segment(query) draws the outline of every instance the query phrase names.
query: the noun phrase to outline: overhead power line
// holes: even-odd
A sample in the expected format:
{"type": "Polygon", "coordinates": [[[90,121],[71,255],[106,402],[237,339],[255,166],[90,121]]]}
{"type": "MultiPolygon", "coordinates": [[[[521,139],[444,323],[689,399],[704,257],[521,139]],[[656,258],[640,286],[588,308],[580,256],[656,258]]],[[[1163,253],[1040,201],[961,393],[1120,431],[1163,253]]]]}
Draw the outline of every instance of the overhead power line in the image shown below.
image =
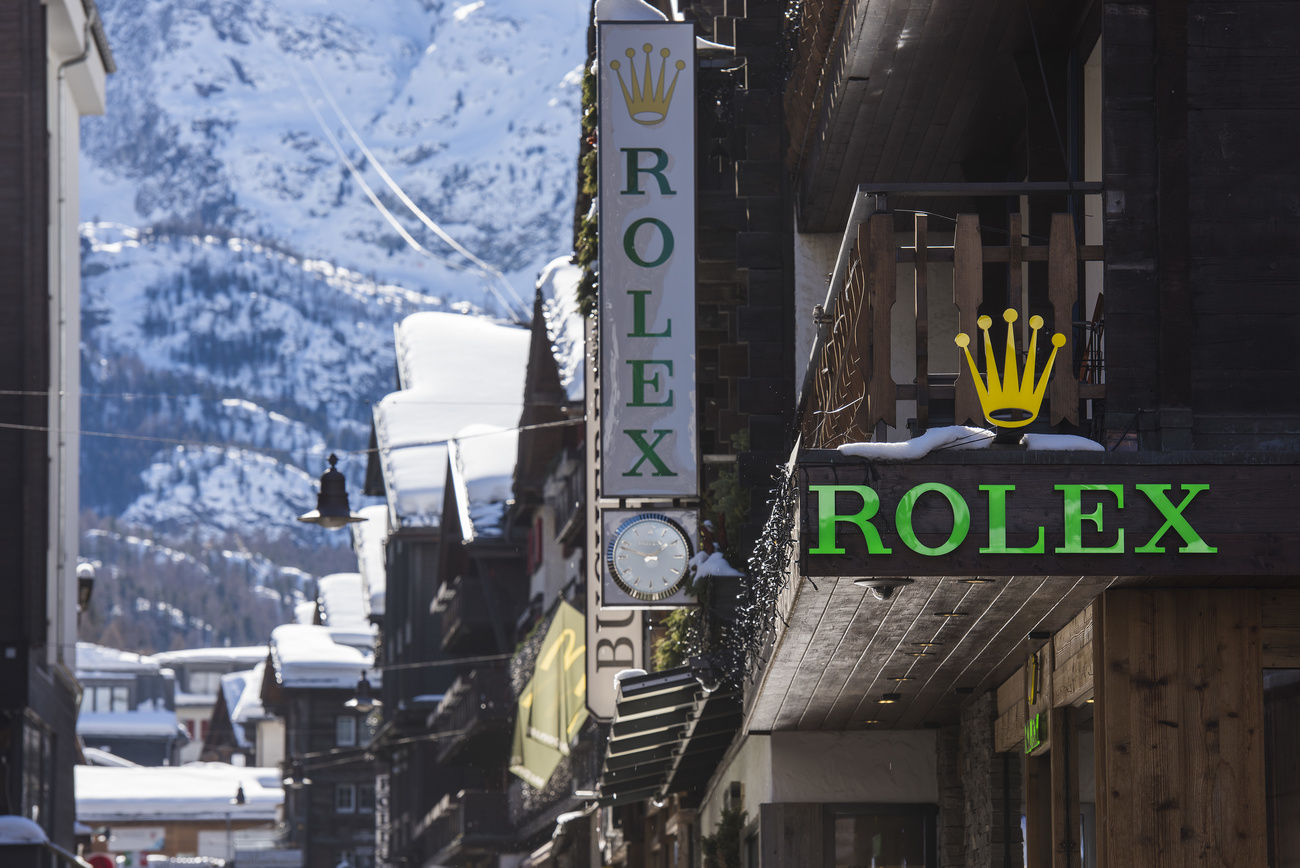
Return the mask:
{"type": "Polygon", "coordinates": [[[519,306],[527,319],[529,313],[513,287],[505,279],[499,268],[483,260],[461,244],[432,220],[405,192],[390,175],[361,138],[335,100],[313,64],[308,61],[307,65],[327,101],[353,141],[389,188],[410,211],[428,228],[455,250],[496,278],[519,306]]]}

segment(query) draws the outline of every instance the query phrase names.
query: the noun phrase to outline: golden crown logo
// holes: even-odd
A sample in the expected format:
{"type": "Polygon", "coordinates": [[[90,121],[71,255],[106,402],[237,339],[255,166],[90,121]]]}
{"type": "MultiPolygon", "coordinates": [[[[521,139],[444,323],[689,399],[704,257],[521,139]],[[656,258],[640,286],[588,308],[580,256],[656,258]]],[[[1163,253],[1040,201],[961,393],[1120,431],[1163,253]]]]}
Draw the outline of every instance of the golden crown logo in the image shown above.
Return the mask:
{"type": "Polygon", "coordinates": [[[687,64],[680,59],[674,63],[675,71],[666,93],[664,89],[667,60],[671,52],[667,47],[660,50],[661,61],[657,82],[652,81],[652,61],[650,55],[654,47],[647,42],[643,47],[645,58],[644,83],[638,80],[634,59],[636,55],[635,49],[629,47],[625,53],[628,61],[631,92],[623,78],[620,61],[614,60],[608,65],[617,73],[630,118],[639,124],[650,125],[658,124],[666,118],[678,77],[687,64]]]}
{"type": "Polygon", "coordinates": [[[963,332],[955,336],[955,343],[964,350],[979,399],[987,420],[993,424],[1005,428],[1018,428],[1030,424],[1038,415],[1052,366],[1058,350],[1066,343],[1065,335],[1058,333],[1052,336],[1053,349],[1039,379],[1035,384],[1035,368],[1038,334],[1044,323],[1040,316],[1031,316],[1029,323],[1033,331],[1022,377],[1018,378],[1014,330],[1009,326],[1017,320],[1017,311],[1008,308],[1002,316],[1008,324],[1004,367],[1000,378],[997,369],[989,330],[992,320],[987,316],[980,316],[976,323],[983,332],[986,357],[988,364],[987,387],[981,378],[969,348],[970,337],[963,332]],[[1027,418],[1017,418],[1014,410],[1029,414],[1027,418]]]}

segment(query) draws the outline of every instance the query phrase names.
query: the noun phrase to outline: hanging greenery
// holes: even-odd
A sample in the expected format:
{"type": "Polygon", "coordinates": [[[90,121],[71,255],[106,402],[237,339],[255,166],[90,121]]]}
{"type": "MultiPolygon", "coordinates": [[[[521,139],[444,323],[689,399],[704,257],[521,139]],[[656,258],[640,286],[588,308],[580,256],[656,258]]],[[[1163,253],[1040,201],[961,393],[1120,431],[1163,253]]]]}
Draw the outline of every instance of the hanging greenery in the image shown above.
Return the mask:
{"type": "Polygon", "coordinates": [[[723,809],[717,826],[713,835],[701,836],[701,854],[704,868],[741,868],[741,836],[746,823],[746,811],[737,807],[723,809]]]}
{"type": "Polygon", "coordinates": [[[582,83],[583,112],[581,119],[581,135],[579,159],[579,186],[576,207],[574,233],[574,262],[584,270],[577,292],[579,309],[584,316],[591,316],[595,310],[597,281],[595,269],[598,258],[597,216],[592,206],[598,191],[597,128],[598,120],[596,93],[596,77],[589,64],[582,83]]]}

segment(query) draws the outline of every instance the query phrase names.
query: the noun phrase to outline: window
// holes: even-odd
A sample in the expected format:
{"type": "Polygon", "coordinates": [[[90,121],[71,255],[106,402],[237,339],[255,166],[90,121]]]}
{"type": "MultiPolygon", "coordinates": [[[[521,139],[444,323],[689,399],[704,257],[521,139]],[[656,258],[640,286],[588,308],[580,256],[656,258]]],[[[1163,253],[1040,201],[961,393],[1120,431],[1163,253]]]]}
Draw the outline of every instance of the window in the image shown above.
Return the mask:
{"type": "Polygon", "coordinates": [[[374,785],[363,784],[358,786],[358,812],[363,813],[373,813],[375,806],[375,789],[374,785]]]}
{"type": "Polygon", "coordinates": [[[92,689],[88,687],[83,697],[83,710],[102,712],[117,712],[130,710],[130,689],[125,686],[97,686],[92,689]]]}
{"type": "Polygon", "coordinates": [[[353,746],[357,744],[357,734],[356,717],[344,715],[336,717],[336,745],[341,746],[353,746]]]}
{"type": "Polygon", "coordinates": [[[937,868],[935,822],[938,807],[931,805],[828,805],[827,827],[828,841],[826,867],[831,868],[937,868]]]}
{"type": "Polygon", "coordinates": [[[352,814],[356,812],[356,787],[352,784],[337,784],[335,792],[335,809],[337,814],[352,814]]]}
{"type": "Polygon", "coordinates": [[[221,673],[209,671],[195,671],[187,674],[187,688],[189,693],[196,694],[210,694],[215,695],[220,689],[221,673]]]}

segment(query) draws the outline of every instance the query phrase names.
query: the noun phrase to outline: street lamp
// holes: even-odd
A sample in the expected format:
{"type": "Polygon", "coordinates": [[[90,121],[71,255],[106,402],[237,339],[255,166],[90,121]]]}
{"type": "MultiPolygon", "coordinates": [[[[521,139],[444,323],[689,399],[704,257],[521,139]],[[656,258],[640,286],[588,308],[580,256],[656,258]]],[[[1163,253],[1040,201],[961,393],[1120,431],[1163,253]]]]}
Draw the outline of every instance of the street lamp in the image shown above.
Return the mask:
{"type": "Polygon", "coordinates": [[[357,685],[356,694],[344,703],[345,707],[353,709],[363,714],[368,713],[376,707],[380,707],[383,703],[372,696],[372,688],[363,670],[362,676],[357,685]]]}
{"type": "MultiPolygon", "coordinates": [[[[233,837],[232,826],[232,812],[227,809],[226,816],[226,830],[227,836],[226,859],[234,859],[233,837]]],[[[241,783],[237,790],[236,796],[229,800],[229,804],[233,806],[241,806],[246,804],[246,797],[241,783]]]]}
{"type": "Polygon", "coordinates": [[[294,760],[291,764],[290,774],[282,780],[282,784],[285,786],[295,790],[301,789],[304,786],[309,785],[313,782],[305,777],[303,766],[300,760],[294,760]]]}
{"type": "Polygon", "coordinates": [[[336,469],[337,456],[332,453],[328,456],[329,468],[320,476],[320,489],[318,496],[317,508],[298,517],[299,521],[316,524],[327,529],[339,529],[348,524],[367,520],[351,513],[344,475],[336,469]]]}

